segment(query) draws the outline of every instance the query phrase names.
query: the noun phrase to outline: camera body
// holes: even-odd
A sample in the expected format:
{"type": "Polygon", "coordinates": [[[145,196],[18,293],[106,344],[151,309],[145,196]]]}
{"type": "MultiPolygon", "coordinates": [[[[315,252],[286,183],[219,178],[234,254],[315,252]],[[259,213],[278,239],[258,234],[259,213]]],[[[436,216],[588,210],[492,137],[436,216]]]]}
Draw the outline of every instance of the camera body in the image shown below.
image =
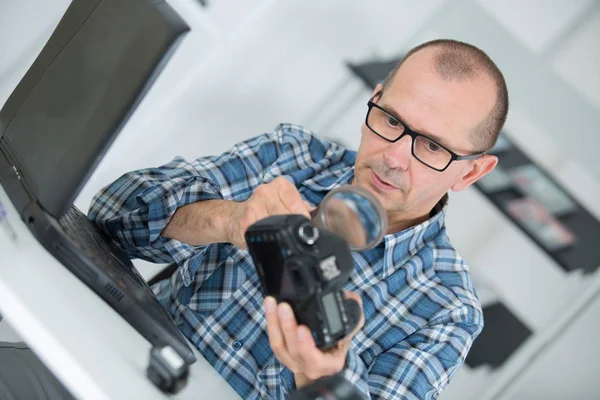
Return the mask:
{"type": "Polygon", "coordinates": [[[308,326],[312,333],[317,346],[322,349],[330,348],[354,330],[360,320],[361,312],[359,304],[354,299],[345,299],[342,289],[354,268],[354,262],[347,243],[344,239],[327,229],[319,229],[308,219],[301,215],[279,215],[269,217],[257,222],[249,227],[245,234],[246,241],[266,295],[272,296],[279,302],[287,302],[292,307],[298,323],[308,326]]]}

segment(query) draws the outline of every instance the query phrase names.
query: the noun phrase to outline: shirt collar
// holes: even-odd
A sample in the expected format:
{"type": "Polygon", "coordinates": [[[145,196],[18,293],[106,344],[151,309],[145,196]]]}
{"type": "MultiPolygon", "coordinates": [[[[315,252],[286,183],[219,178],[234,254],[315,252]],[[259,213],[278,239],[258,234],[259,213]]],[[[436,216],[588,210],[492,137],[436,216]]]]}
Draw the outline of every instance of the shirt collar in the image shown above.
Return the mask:
{"type": "Polygon", "coordinates": [[[429,245],[431,241],[438,237],[444,228],[449,199],[446,193],[432,211],[430,218],[423,222],[399,232],[385,235],[384,238],[384,244],[385,252],[383,268],[383,276],[388,276],[402,266],[418,252],[429,245]]]}
{"type": "Polygon", "coordinates": [[[424,241],[428,239],[433,233],[433,237],[443,227],[448,205],[448,196],[446,193],[441,200],[436,205],[432,211],[430,218],[419,224],[403,230],[399,232],[385,235],[384,239],[386,243],[386,248],[394,245],[409,238],[417,237],[412,240],[424,241]]]}

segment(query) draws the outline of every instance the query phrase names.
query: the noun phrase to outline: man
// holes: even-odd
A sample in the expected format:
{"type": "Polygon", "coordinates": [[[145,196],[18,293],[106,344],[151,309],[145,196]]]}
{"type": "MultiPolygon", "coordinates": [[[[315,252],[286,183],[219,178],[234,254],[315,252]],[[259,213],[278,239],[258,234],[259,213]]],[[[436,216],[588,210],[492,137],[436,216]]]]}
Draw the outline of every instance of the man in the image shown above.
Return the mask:
{"type": "Polygon", "coordinates": [[[481,50],[459,41],[441,40],[426,43],[412,50],[383,83],[374,90],[362,129],[361,145],[356,153],[315,137],[305,129],[292,125],[279,125],[273,134],[265,134],[238,144],[229,152],[188,162],[178,158],[165,166],[128,173],[99,193],[93,200],[89,216],[132,257],[178,264],[178,273],[154,287],[158,297],[172,314],[180,329],[244,399],[283,398],[291,391],[315,379],[342,371],[367,398],[435,399],[460,366],[483,325],[482,314],[467,267],[450,244],[444,225],[448,190],[461,191],[493,169],[498,159],[483,153],[493,146],[508,112],[506,84],[498,68],[481,50]],[[294,213],[306,215],[331,189],[349,183],[367,189],[379,199],[388,213],[389,228],[383,242],[375,249],[353,253],[356,268],[345,287],[349,296],[363,302],[364,320],[356,331],[328,352],[318,350],[307,328],[296,324],[289,304],[276,304],[273,298],[263,298],[258,278],[243,240],[246,227],[268,215],[294,213]]]}

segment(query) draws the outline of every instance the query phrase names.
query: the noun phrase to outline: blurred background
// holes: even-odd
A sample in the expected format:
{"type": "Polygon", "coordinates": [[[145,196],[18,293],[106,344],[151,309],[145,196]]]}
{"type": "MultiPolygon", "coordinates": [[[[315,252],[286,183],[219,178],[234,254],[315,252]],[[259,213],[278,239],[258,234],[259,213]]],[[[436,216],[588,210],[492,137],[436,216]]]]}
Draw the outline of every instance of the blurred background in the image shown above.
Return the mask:
{"type": "MultiPolygon", "coordinates": [[[[447,225],[452,243],[470,264],[475,285],[484,307],[486,327],[474,346],[466,365],[459,371],[441,399],[600,399],[600,346],[596,341],[600,330],[600,47],[600,0],[436,0],[415,2],[406,0],[167,0],[193,28],[82,191],[76,204],[85,211],[94,193],[126,171],[166,163],[177,155],[189,158],[220,153],[241,140],[272,130],[280,121],[301,124],[323,136],[356,150],[373,83],[383,78],[394,61],[416,44],[435,38],[452,38],[472,43],[487,52],[505,74],[512,104],[502,139],[495,151],[500,159],[498,173],[476,187],[452,194],[447,225]]],[[[4,103],[47,40],[69,4],[69,0],[0,0],[0,104],[4,103]]],[[[0,340],[14,340],[19,337],[5,322],[0,323],[0,340]]],[[[159,267],[140,262],[137,266],[145,277],[152,276],[159,267]]]]}

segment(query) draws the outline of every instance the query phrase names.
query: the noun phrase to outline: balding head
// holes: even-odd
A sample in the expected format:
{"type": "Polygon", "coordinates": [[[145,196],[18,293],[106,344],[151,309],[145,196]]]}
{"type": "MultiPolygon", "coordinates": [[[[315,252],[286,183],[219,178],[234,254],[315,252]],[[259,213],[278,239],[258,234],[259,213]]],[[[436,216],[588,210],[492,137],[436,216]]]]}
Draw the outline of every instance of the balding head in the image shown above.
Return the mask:
{"type": "Polygon", "coordinates": [[[445,81],[480,80],[488,81],[495,86],[496,94],[496,101],[489,113],[483,117],[471,133],[471,138],[474,148],[478,151],[486,151],[493,147],[505,122],[508,110],[508,96],[506,84],[503,75],[493,61],[480,49],[469,44],[458,41],[446,39],[440,39],[421,44],[409,51],[390,73],[383,83],[384,90],[390,86],[394,77],[404,63],[414,54],[423,50],[430,52],[432,57],[433,67],[439,76],[445,81]]]}

